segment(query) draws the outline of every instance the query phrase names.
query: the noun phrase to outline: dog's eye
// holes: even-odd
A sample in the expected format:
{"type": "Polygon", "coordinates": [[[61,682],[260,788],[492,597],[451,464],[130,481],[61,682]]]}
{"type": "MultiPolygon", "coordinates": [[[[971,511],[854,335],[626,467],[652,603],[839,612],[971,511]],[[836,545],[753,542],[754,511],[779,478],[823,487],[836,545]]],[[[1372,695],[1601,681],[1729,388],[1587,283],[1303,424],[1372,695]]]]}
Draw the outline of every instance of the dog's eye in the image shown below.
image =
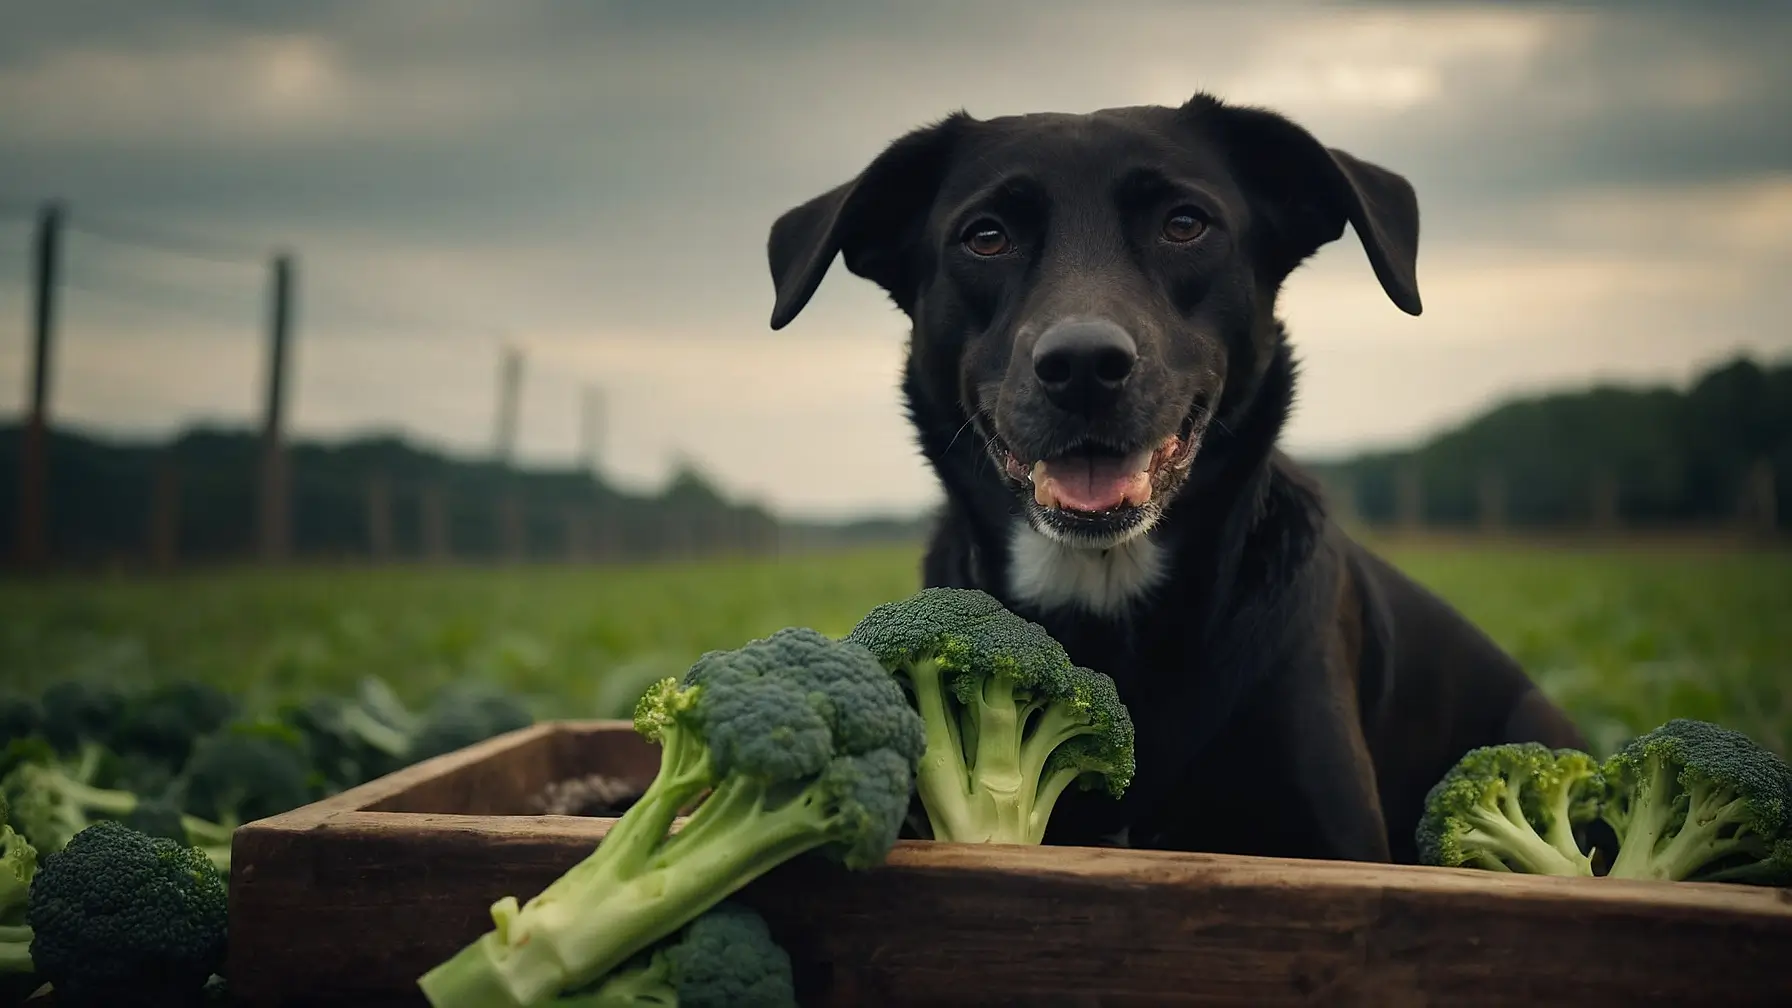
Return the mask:
{"type": "Polygon", "coordinates": [[[966,247],[976,255],[987,257],[1003,254],[1011,248],[1010,240],[1004,230],[992,221],[980,221],[967,229],[962,240],[966,247]]]}
{"type": "Polygon", "coordinates": [[[1200,237],[1205,231],[1207,226],[1204,220],[1195,212],[1187,208],[1175,210],[1165,221],[1162,232],[1165,239],[1177,243],[1186,243],[1200,237]]]}

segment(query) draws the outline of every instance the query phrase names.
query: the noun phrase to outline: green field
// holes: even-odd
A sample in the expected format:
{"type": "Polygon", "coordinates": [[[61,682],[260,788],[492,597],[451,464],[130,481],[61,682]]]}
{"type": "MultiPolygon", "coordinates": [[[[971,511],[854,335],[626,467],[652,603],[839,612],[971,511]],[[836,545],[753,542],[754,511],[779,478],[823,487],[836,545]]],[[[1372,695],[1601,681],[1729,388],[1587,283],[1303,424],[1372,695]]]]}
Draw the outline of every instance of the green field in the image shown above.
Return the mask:
{"type": "MultiPolygon", "coordinates": [[[[192,675],[244,693],[255,706],[314,689],[344,690],[369,671],[384,676],[413,702],[457,677],[481,677],[527,691],[545,716],[613,716],[624,712],[647,681],[682,670],[702,650],[730,647],[792,623],[843,634],[869,606],[914,590],[918,555],[906,548],[772,560],[585,569],[319,569],[277,573],[255,571],[0,582],[0,680],[31,689],[63,676],[92,674],[139,681],[192,675]]],[[[1732,725],[1783,752],[1792,752],[1792,553],[1716,549],[1562,548],[1429,545],[1388,548],[1398,564],[1457,604],[1527,666],[1578,717],[1602,750],[1673,715],[1696,716],[1732,725]]]]}

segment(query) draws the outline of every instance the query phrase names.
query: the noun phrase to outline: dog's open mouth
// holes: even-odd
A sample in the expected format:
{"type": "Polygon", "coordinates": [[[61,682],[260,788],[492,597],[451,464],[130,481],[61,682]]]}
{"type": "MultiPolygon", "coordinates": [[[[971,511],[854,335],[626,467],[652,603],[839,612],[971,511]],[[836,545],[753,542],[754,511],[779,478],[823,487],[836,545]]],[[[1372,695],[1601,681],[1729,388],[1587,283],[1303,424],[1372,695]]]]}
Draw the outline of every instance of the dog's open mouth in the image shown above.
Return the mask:
{"type": "Polygon", "coordinates": [[[1007,475],[1018,483],[1030,483],[1034,502],[1042,509],[1064,518],[1093,517],[1116,517],[1146,508],[1157,496],[1172,488],[1187,468],[1200,439],[1200,431],[1192,421],[1177,432],[1150,446],[1123,451],[1096,444],[1085,444],[1047,458],[1028,461],[1005,449],[1004,468],[1007,475]]]}

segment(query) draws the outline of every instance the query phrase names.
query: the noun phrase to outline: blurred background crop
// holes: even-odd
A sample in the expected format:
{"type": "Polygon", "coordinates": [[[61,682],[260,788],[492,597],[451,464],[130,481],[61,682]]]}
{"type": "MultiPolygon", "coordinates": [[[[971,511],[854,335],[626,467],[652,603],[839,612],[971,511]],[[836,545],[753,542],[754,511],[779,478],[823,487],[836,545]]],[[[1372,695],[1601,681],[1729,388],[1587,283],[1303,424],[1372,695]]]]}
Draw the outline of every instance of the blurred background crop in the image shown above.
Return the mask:
{"type": "Polygon", "coordinates": [[[526,692],[542,716],[610,716],[696,656],[796,622],[843,633],[869,606],[917,588],[920,541],[939,492],[913,445],[896,391],[906,328],[878,290],[837,268],[800,321],[772,334],[765,234],[777,214],[852,176],[894,136],[962,107],[977,116],[1184,101],[1197,90],[1281,110],[1336,146],[1407,175],[1422,201],[1421,318],[1388,304],[1349,234],[1291,278],[1282,305],[1302,365],[1299,405],[1284,446],[1321,473],[1345,519],[1513,651],[1605,746],[1675,715],[1717,719],[1792,752],[1792,212],[1792,7],[1741,3],[1453,3],[698,2],[36,3],[0,1],[0,681],[25,690],[81,676],[145,683],[200,677],[268,705],[379,674],[412,701],[466,677],[526,692]]]}

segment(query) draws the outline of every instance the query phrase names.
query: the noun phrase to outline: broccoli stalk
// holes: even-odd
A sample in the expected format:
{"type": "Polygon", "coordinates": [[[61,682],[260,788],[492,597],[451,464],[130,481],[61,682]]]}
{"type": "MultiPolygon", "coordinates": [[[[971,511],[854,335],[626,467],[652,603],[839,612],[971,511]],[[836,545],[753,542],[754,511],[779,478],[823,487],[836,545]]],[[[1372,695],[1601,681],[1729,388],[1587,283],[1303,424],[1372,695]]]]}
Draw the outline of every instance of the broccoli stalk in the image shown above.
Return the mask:
{"type": "MultiPolygon", "coordinates": [[[[137,823],[152,818],[169,820],[170,827],[177,824],[186,837],[171,837],[191,844],[229,844],[229,829],[218,824],[171,809],[150,808],[157,804],[128,791],[98,788],[82,781],[78,770],[72,772],[54,760],[20,761],[0,784],[0,790],[9,796],[17,828],[28,836],[44,855],[61,850],[68,840],[94,822],[105,819],[137,823]]],[[[156,831],[167,834],[171,829],[156,831]]]]}
{"type": "Polygon", "coordinates": [[[1604,817],[1617,833],[1620,848],[1608,875],[1614,877],[1679,881],[1736,882],[1775,885],[1792,884],[1792,771],[1778,756],[1740,733],[1701,721],[1677,718],[1632,741],[1608,761],[1605,770],[1608,792],[1604,817]]]}
{"type": "Polygon", "coordinates": [[[854,869],[879,864],[896,838],[924,743],[922,725],[893,680],[865,649],[793,627],[731,652],[707,653],[680,681],[667,679],[650,688],[636,707],[636,729],[662,745],[660,771],[637,803],[619,818],[596,850],[524,905],[507,895],[491,907],[495,928],[419,979],[419,987],[436,1008],[536,1005],[604,977],[779,863],[819,847],[854,869]],[[701,798],[681,830],[667,837],[678,814],[701,798]]]}
{"type": "Polygon", "coordinates": [[[1422,860],[1430,865],[1561,876],[1593,876],[1591,858],[1579,849],[1573,826],[1592,818],[1594,804],[1587,797],[1598,792],[1597,768],[1586,754],[1570,750],[1553,751],[1539,743],[1512,743],[1471,750],[1430,790],[1416,835],[1422,860]]]}
{"type": "Polygon", "coordinates": [[[749,908],[726,901],[695,919],[676,940],[654,948],[648,956],[608,976],[593,988],[556,999],[556,1008],[796,1008],[790,958],[772,937],[763,920],[749,908]]]}
{"type": "Polygon", "coordinates": [[[37,855],[31,844],[8,824],[8,804],[0,794],[0,974],[28,974],[34,971],[30,950],[32,932],[25,919],[30,887],[37,868],[37,855]]]}
{"type": "Polygon", "coordinates": [[[926,727],[926,748],[916,784],[935,841],[1041,844],[1055,803],[1072,783],[1101,787],[1117,799],[1131,782],[1134,770],[1134,729],[1110,677],[1076,665],[1043,628],[1008,611],[995,598],[976,590],[937,588],[873,609],[846,638],[867,648],[905,685],[926,727]]]}

